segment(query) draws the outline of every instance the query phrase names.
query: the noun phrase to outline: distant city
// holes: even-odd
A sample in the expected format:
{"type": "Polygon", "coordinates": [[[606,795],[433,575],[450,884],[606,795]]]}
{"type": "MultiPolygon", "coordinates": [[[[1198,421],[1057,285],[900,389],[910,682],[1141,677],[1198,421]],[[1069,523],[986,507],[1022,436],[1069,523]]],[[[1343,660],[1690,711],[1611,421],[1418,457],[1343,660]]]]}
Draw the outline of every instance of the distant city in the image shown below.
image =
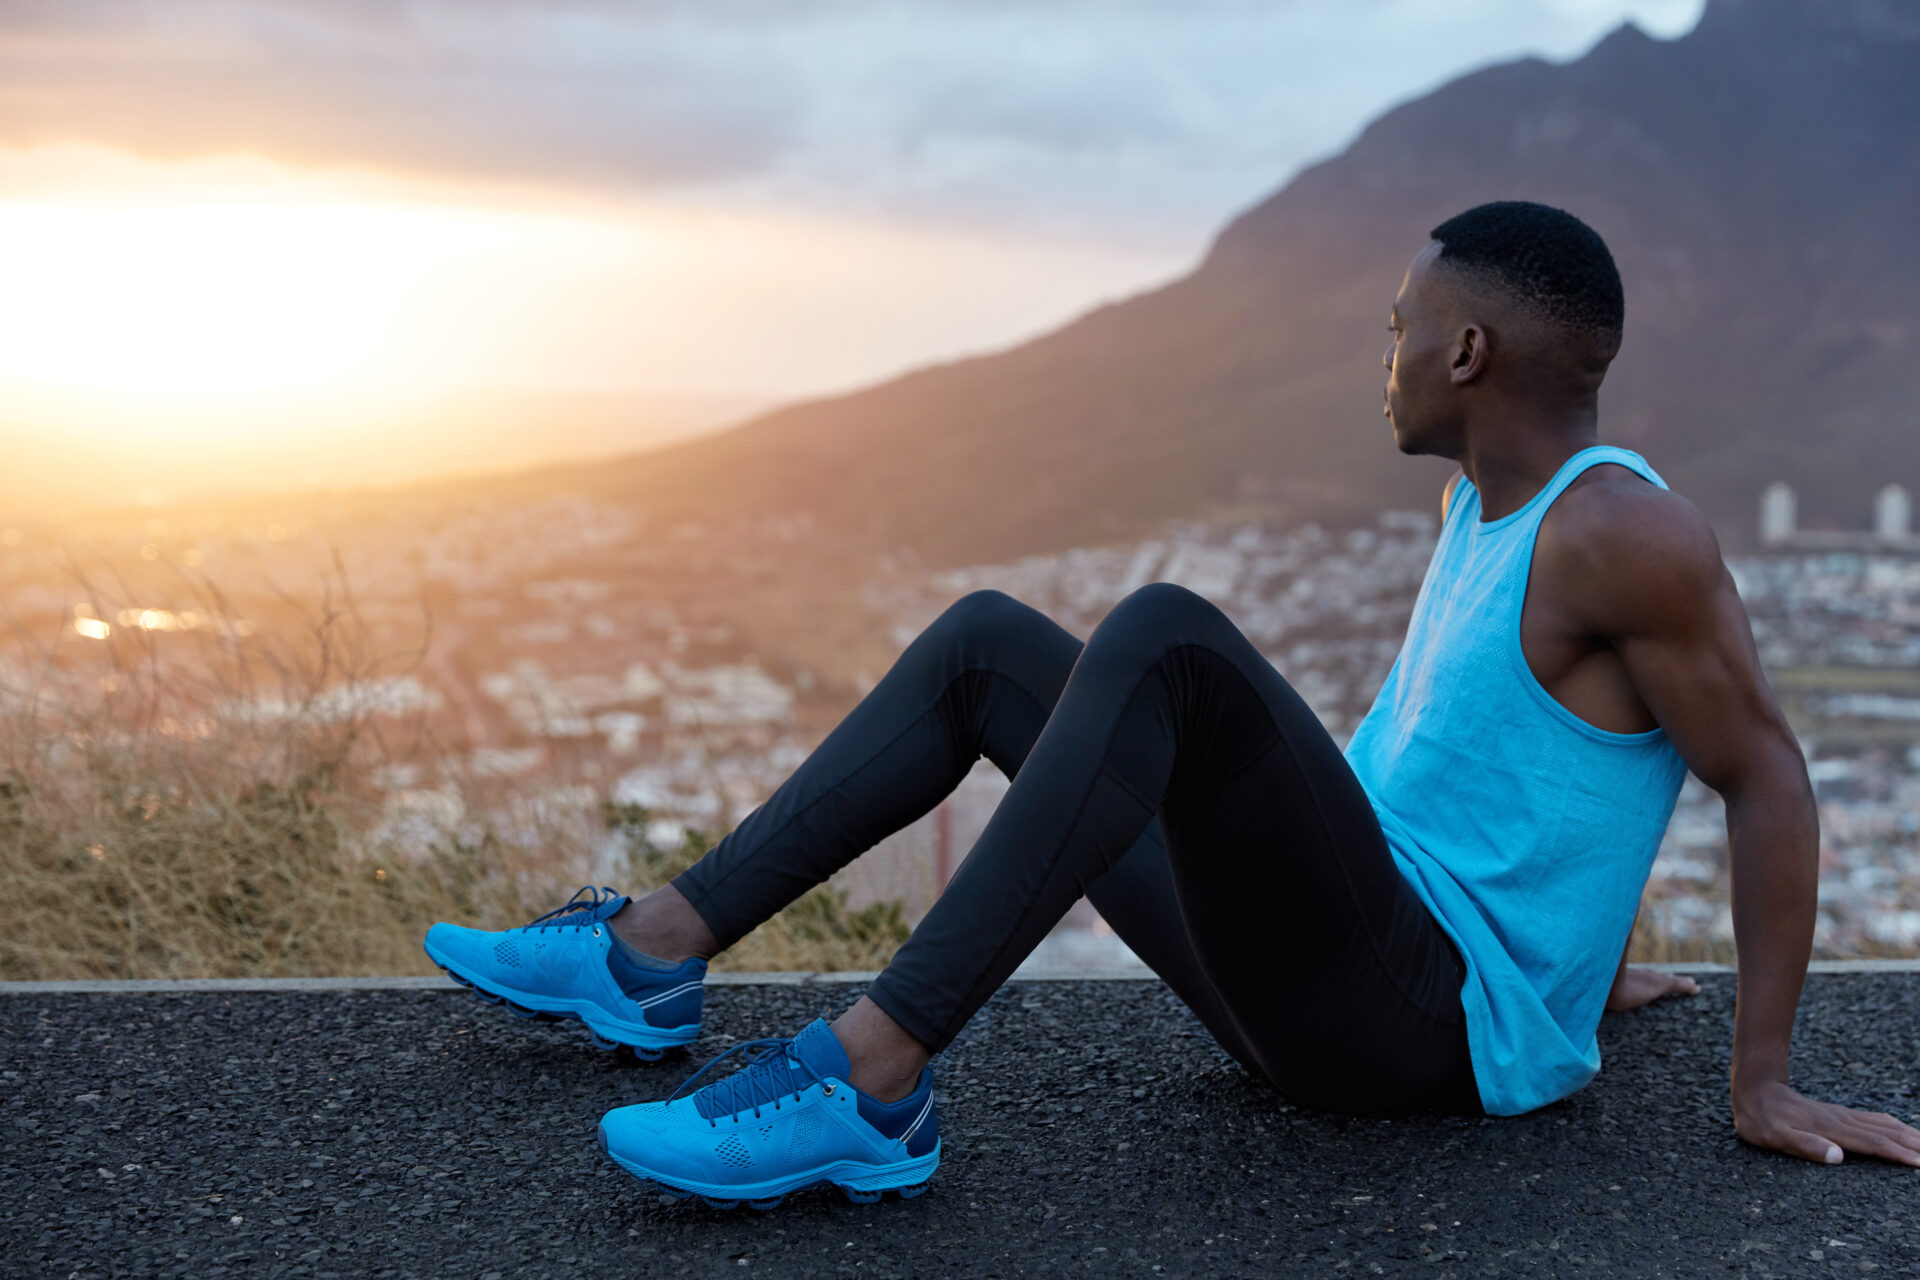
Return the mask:
{"type": "MultiPolygon", "coordinates": [[[[630,512],[582,500],[552,500],[519,508],[369,525],[325,538],[285,527],[155,518],[103,551],[152,567],[193,565],[221,581],[265,564],[274,582],[344,571],[371,650],[413,655],[292,706],[285,691],[264,691],[218,712],[265,719],[293,714],[424,718],[433,728],[420,749],[397,751],[376,778],[384,793],[382,838],[400,848],[448,840],[484,805],[530,840],[555,819],[594,826],[608,803],[644,809],[649,840],[669,846],[690,831],[721,833],[761,802],[879,674],[866,666],[837,672],[814,666],[683,603],[690,591],[647,586],[697,560],[706,532],[692,526],[642,537],[630,512]]],[[[1891,484],[1876,497],[1870,528],[1856,534],[1796,529],[1792,489],[1776,483],[1760,499],[1761,553],[1729,559],[1765,667],[1802,741],[1822,811],[1818,948],[1830,956],[1912,953],[1920,944],[1920,541],[1910,534],[1908,492],[1891,484]]],[[[1125,594],[1149,581],[1179,582],[1221,605],[1344,743],[1366,710],[1395,657],[1438,531],[1433,514],[1399,510],[1363,527],[1174,524],[1147,540],[933,572],[882,560],[856,601],[877,653],[895,653],[959,595],[986,586],[1010,592],[1084,637],[1125,594]]],[[[280,590],[184,599],[156,573],[108,600],[52,557],[24,558],[35,537],[5,529],[0,541],[17,644],[0,662],[0,684],[19,698],[54,679],[111,692],[88,646],[137,639],[162,656],[206,636],[260,637],[311,622],[280,590]]],[[[1725,819],[1717,797],[1690,778],[1653,871],[1643,914],[1677,948],[1723,953],[1731,946],[1725,819]]],[[[855,903],[898,898],[917,919],[985,823],[1006,784],[983,763],[942,808],[865,855],[839,877],[855,903]]],[[[1035,962],[1132,963],[1085,903],[1035,962]]],[[[808,534],[796,526],[704,573],[763,575],[808,534]]],[[[619,876],[618,841],[606,834],[596,877],[619,876]]],[[[187,713],[169,732],[196,732],[187,713]]]]}

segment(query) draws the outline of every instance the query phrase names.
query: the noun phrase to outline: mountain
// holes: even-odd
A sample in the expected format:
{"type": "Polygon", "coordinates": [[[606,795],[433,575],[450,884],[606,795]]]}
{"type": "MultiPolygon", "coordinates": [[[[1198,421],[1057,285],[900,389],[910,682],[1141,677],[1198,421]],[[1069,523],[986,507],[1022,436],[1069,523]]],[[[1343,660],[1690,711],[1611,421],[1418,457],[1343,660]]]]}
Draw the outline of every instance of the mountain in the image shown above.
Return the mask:
{"type": "Polygon", "coordinates": [[[1443,218],[1485,200],[1528,197],[1574,210],[1605,235],[1620,262],[1629,301],[1626,345],[1602,396],[1602,438],[1643,451],[1674,487],[1700,503],[1733,547],[1749,542],[1758,490],[1777,477],[1798,485],[1804,522],[1863,526],[1872,489],[1894,477],[1920,488],[1920,438],[1910,389],[1920,354],[1920,10],[1917,0],[1711,0],[1693,33],[1665,42],[1623,25],[1574,63],[1523,60],[1474,73],[1379,117],[1343,154],[1309,169],[1225,227],[1196,271],[1164,288],[1098,309],[1054,333],[1006,352],[925,369],[869,390],[783,409],[712,437],[572,474],[574,480],[670,516],[811,513],[817,527],[864,546],[910,548],[931,564],[974,561],[1130,536],[1169,517],[1254,513],[1341,519],[1401,505],[1433,506],[1449,465],[1400,457],[1379,411],[1386,310],[1407,262],[1443,218]]]}

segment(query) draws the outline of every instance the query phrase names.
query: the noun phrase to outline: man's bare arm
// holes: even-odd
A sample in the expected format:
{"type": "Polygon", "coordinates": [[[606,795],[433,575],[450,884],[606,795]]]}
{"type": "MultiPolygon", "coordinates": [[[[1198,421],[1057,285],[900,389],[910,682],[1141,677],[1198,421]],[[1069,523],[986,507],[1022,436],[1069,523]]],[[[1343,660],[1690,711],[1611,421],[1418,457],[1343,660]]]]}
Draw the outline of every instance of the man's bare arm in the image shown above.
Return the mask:
{"type": "Polygon", "coordinates": [[[1640,697],[1694,773],[1723,796],[1727,806],[1738,980],[1731,1089],[1736,1128],[1744,1140],[1817,1161],[1837,1162],[1845,1149],[1920,1166],[1920,1132],[1884,1114],[1859,1112],[1805,1098],[1790,1088],[1788,1045],[1811,945],[1817,893],[1818,817],[1799,746],[1762,676],[1748,620],[1709,525],[1689,502],[1663,490],[1597,487],[1568,493],[1567,517],[1541,546],[1591,634],[1604,637],[1620,657],[1640,697]]]}

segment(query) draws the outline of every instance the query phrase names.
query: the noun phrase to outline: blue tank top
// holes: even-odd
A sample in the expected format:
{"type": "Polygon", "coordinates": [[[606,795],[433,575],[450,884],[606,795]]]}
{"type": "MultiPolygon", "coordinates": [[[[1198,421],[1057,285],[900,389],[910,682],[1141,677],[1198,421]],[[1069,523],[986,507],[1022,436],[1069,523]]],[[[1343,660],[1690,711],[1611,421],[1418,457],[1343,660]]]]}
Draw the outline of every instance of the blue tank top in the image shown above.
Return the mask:
{"type": "Polygon", "coordinates": [[[1480,494],[1464,476],[1458,481],[1399,656],[1344,753],[1372,801],[1396,863],[1463,955],[1467,970],[1461,993],[1478,1092],[1489,1114],[1519,1114],[1566,1096],[1590,1081],[1600,1066],[1596,1028],[1649,872],[1687,770],[1662,729],[1625,735],[1593,727],[1558,703],[1534,677],[1522,653],[1520,623],[1536,536],[1549,506],[1579,474],[1596,464],[1617,462],[1663,488],[1667,485],[1637,453],[1609,445],[1576,452],[1525,506],[1497,520],[1482,523],[1480,494]]]}

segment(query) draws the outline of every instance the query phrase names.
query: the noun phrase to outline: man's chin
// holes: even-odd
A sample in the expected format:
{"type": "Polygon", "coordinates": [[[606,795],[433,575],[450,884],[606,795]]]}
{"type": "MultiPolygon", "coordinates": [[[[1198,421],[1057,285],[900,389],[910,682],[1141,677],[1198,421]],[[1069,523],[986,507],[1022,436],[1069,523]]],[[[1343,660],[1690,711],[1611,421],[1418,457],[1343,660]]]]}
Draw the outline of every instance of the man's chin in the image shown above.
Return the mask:
{"type": "Polygon", "coordinates": [[[1435,452],[1430,439],[1419,432],[1402,427],[1397,421],[1392,421],[1392,429],[1394,442],[1398,452],[1408,456],[1425,456],[1435,452]]]}

